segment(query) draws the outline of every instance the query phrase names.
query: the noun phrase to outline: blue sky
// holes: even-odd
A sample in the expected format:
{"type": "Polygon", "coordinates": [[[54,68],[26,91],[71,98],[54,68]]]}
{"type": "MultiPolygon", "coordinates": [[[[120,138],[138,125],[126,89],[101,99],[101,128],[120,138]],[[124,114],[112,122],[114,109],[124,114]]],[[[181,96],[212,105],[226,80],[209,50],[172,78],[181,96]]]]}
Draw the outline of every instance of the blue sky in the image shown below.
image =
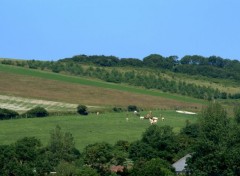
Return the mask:
{"type": "Polygon", "coordinates": [[[5,58],[48,60],[56,60],[80,54],[93,55],[112,55],[122,58],[136,58],[141,59],[151,54],[160,54],[164,56],[176,55],[181,58],[185,55],[201,55],[206,57],[213,55],[219,56],[223,58],[236,59],[240,60],[240,0],[21,0],[0,0],[0,57],[5,58]]]}

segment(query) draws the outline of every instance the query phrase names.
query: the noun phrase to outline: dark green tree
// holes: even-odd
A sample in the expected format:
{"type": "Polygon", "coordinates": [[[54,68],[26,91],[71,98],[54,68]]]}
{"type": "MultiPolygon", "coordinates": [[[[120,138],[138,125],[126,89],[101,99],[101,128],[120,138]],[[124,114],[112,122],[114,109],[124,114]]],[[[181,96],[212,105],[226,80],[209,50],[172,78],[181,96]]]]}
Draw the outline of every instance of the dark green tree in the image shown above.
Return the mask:
{"type": "Polygon", "coordinates": [[[239,106],[235,106],[234,109],[234,117],[237,123],[240,124],[240,106],[238,105],[239,106]]]}
{"type": "Polygon", "coordinates": [[[87,107],[84,105],[78,105],[77,110],[78,113],[82,115],[88,115],[87,107]]]}
{"type": "Polygon", "coordinates": [[[132,170],[131,176],[140,176],[138,175],[145,176],[173,176],[175,175],[174,168],[167,162],[159,158],[154,158],[149,161],[148,161],[134,165],[133,172],[132,170]]]}
{"type": "Polygon", "coordinates": [[[86,146],[83,153],[84,163],[91,166],[91,167],[95,169],[100,173],[104,173],[109,171],[109,163],[113,157],[113,147],[109,144],[105,142],[100,142],[102,143],[89,144],[91,145],[86,146]]]}
{"type": "Polygon", "coordinates": [[[189,157],[188,166],[193,175],[226,175],[232,172],[229,164],[229,160],[226,159],[226,153],[230,151],[228,151],[231,131],[232,127],[230,126],[230,122],[228,118],[225,110],[220,104],[216,103],[212,103],[204,109],[203,109],[201,117],[199,122],[200,128],[199,139],[195,147],[194,146],[194,151],[190,159],[189,157]]]}
{"type": "Polygon", "coordinates": [[[80,157],[80,152],[75,148],[75,144],[74,139],[71,133],[68,132],[64,133],[61,130],[60,126],[57,125],[55,129],[51,132],[50,136],[50,140],[48,145],[47,147],[47,151],[49,155],[49,159],[52,164],[50,165],[54,166],[58,165],[58,163],[62,160],[67,162],[71,162],[75,160],[80,157]]]}
{"type": "Polygon", "coordinates": [[[30,118],[35,117],[45,117],[49,115],[48,111],[44,108],[42,107],[38,107],[40,106],[33,108],[29,110],[23,114],[21,115],[24,117],[30,118]]]}
{"type": "Polygon", "coordinates": [[[3,108],[0,108],[0,120],[11,119],[12,118],[16,118],[19,114],[15,111],[3,108]]]}
{"type": "Polygon", "coordinates": [[[149,145],[158,152],[158,155],[163,159],[170,161],[172,161],[174,154],[176,154],[178,150],[176,137],[172,130],[173,129],[169,126],[164,126],[160,127],[156,125],[152,125],[144,132],[142,138],[142,142],[143,142],[149,145]]]}

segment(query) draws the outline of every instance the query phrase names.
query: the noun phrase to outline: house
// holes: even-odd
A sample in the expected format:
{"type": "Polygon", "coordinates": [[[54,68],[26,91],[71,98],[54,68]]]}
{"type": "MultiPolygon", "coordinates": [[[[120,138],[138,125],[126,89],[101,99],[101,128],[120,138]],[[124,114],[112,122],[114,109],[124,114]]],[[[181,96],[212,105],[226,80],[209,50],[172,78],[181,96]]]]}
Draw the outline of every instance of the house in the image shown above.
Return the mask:
{"type": "Polygon", "coordinates": [[[177,175],[186,174],[186,172],[187,172],[185,167],[187,166],[186,162],[187,158],[192,157],[190,156],[192,155],[188,154],[186,155],[171,165],[174,167],[177,174],[177,175]]]}

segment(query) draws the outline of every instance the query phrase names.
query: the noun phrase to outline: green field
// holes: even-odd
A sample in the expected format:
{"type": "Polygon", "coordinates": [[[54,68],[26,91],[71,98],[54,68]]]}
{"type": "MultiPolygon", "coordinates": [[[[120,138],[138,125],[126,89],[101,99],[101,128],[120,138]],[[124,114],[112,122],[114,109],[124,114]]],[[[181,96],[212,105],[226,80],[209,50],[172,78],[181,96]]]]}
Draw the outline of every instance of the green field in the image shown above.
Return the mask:
{"type": "MultiPolygon", "coordinates": [[[[47,144],[50,137],[50,131],[54,129],[58,125],[61,127],[63,132],[69,132],[73,134],[76,145],[76,149],[77,148],[81,150],[87,145],[92,143],[105,141],[112,144],[119,140],[126,140],[130,142],[140,139],[142,134],[150,125],[149,120],[141,120],[136,116],[131,113],[124,112],[122,113],[111,113],[101,114],[98,116],[95,114],[91,114],[87,116],[78,116],[74,115],[70,116],[53,116],[45,118],[18,119],[12,120],[4,120],[0,121],[0,138],[1,144],[9,144],[13,143],[18,139],[28,136],[34,136],[41,140],[44,146],[47,144]],[[129,120],[127,122],[126,118],[127,116],[129,120]]],[[[153,114],[155,116],[160,116],[160,114],[165,117],[165,121],[161,121],[159,120],[157,125],[161,126],[166,125],[173,127],[174,132],[179,132],[180,129],[185,126],[186,119],[194,123],[197,119],[197,115],[189,115],[176,113],[175,111],[166,110],[164,111],[154,111],[153,114]]],[[[144,115],[148,112],[141,112],[141,115],[144,115]]]]}
{"type": "Polygon", "coordinates": [[[23,75],[28,76],[41,78],[49,80],[61,81],[67,83],[81,84],[82,85],[104,88],[116,90],[133,93],[148,95],[153,96],[157,96],[161,97],[175,100],[184,102],[195,103],[204,104],[204,101],[202,100],[184,96],[168,93],[163,92],[154,90],[149,90],[142,88],[135,87],[126,85],[120,84],[109,83],[97,80],[84,78],[82,77],[72,76],[60,74],[49,72],[31,69],[19,67],[0,64],[0,72],[5,72],[13,74],[23,75]]]}

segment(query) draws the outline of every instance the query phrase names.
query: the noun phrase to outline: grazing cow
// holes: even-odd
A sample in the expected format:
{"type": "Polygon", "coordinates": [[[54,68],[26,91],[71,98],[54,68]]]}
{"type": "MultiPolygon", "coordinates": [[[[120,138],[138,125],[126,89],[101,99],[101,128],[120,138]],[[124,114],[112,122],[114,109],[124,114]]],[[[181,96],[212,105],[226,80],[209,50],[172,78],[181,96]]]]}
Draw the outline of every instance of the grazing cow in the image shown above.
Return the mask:
{"type": "Polygon", "coordinates": [[[148,111],[150,112],[145,116],[144,117],[145,119],[149,119],[152,118],[152,111],[148,111]]]}
{"type": "Polygon", "coordinates": [[[143,120],[145,118],[142,116],[140,116],[140,119],[143,120]]]}
{"type": "Polygon", "coordinates": [[[149,120],[151,125],[154,124],[158,123],[156,122],[158,121],[150,118],[149,120]]]}

